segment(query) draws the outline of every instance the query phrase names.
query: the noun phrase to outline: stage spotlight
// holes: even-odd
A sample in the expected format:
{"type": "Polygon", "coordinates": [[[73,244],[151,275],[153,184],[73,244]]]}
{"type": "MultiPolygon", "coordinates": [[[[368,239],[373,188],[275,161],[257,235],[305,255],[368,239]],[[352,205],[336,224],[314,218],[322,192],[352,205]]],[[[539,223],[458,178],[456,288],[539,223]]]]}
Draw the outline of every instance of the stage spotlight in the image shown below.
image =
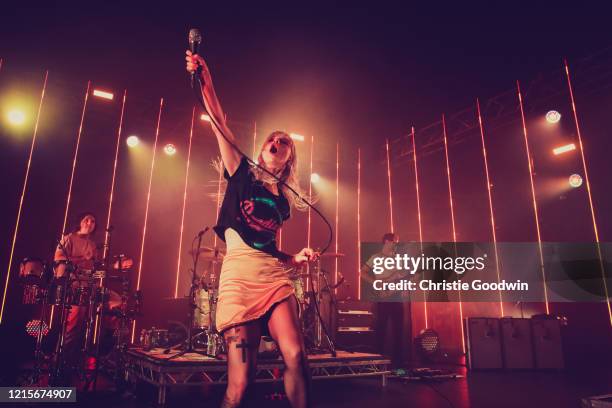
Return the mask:
{"type": "Polygon", "coordinates": [[[25,123],[25,121],[26,117],[24,112],[20,110],[14,109],[10,111],[9,111],[7,115],[7,118],[10,124],[15,126],[19,126],[25,123]]]}
{"type": "Polygon", "coordinates": [[[559,122],[561,118],[561,114],[558,111],[552,110],[546,113],[546,119],[548,123],[554,124],[559,122]]]}
{"type": "Polygon", "coordinates": [[[174,144],[169,143],[164,146],[164,151],[167,155],[171,156],[175,154],[177,151],[177,150],[174,144]]]}
{"type": "Polygon", "coordinates": [[[423,358],[429,359],[433,357],[438,353],[440,346],[440,340],[438,334],[432,328],[426,328],[428,329],[423,329],[415,339],[415,343],[417,351],[423,358]]]}
{"type": "Polygon", "coordinates": [[[302,143],[305,139],[306,138],[302,135],[294,133],[291,133],[290,136],[293,140],[298,141],[302,141],[302,143]]]}
{"type": "Polygon", "coordinates": [[[572,188],[577,188],[581,186],[583,182],[583,181],[582,177],[578,174],[572,174],[569,178],[569,183],[572,188]]]}
{"type": "Polygon", "coordinates": [[[200,119],[204,121],[211,122],[211,118],[206,114],[202,114],[200,117],[200,119]]]}
{"type": "Polygon", "coordinates": [[[93,91],[93,95],[104,99],[113,100],[114,96],[112,93],[107,92],[95,89],[93,91]]]}
{"type": "Polygon", "coordinates": [[[127,145],[131,148],[135,147],[139,145],[140,141],[138,137],[134,135],[130,135],[126,140],[127,145]]]}
{"type": "Polygon", "coordinates": [[[318,173],[312,173],[311,176],[311,182],[314,183],[318,183],[320,181],[320,177],[318,173]]]}
{"type": "Polygon", "coordinates": [[[560,155],[560,154],[575,150],[576,148],[575,144],[573,143],[558,147],[554,149],[553,150],[554,155],[560,155]]]}

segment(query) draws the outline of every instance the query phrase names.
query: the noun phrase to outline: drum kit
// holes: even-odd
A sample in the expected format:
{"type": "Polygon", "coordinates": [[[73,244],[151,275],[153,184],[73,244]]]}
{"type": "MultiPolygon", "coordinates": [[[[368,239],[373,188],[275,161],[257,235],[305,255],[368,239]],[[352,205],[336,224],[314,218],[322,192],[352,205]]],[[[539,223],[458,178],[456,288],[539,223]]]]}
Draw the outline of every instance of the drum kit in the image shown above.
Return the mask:
{"type": "MultiPolygon", "coordinates": [[[[198,234],[198,244],[197,249],[192,249],[189,253],[193,258],[193,266],[191,270],[191,284],[188,298],[189,303],[187,331],[185,340],[181,346],[179,352],[169,357],[168,360],[176,359],[188,353],[195,353],[217,358],[224,353],[224,341],[215,326],[216,307],[218,295],[218,284],[217,273],[224,256],[224,252],[218,248],[204,247],[201,244],[203,234],[198,234]],[[206,272],[199,276],[197,272],[199,260],[206,262],[207,267],[206,272]]],[[[154,346],[163,347],[168,346],[165,351],[167,355],[175,345],[162,343],[154,346]]]]}
{"type": "MultiPolygon", "coordinates": [[[[71,370],[70,364],[74,359],[74,352],[66,348],[66,338],[69,315],[74,308],[85,311],[83,340],[80,346],[80,362],[95,361],[93,368],[84,364],[78,366],[86,387],[94,386],[100,364],[114,367],[116,377],[121,374],[124,353],[130,343],[130,328],[133,321],[141,312],[142,298],[140,290],[130,295],[130,284],[129,273],[133,262],[122,255],[98,264],[90,271],[75,266],[72,262],[63,260],[47,263],[38,258],[26,258],[21,262],[19,270],[19,281],[23,287],[22,304],[39,306],[39,316],[27,324],[27,332],[36,338],[34,355],[36,364],[26,383],[37,384],[44,373],[48,373],[50,385],[66,385],[70,380],[66,372],[71,370]],[[121,281],[121,303],[109,311],[107,306],[111,292],[107,285],[108,281],[121,281]],[[112,344],[101,347],[103,330],[113,329],[112,344]],[[51,350],[47,339],[43,348],[43,339],[50,333],[56,333],[57,340],[51,350]],[[55,308],[56,324],[51,328],[55,308]],[[107,316],[113,317],[113,323],[111,327],[107,316]]],[[[169,357],[168,361],[189,353],[197,353],[216,358],[225,353],[225,344],[215,325],[219,275],[225,252],[219,249],[201,246],[201,235],[197,248],[189,252],[194,259],[189,297],[188,325],[178,322],[183,334],[178,336],[170,330],[155,329],[141,330],[140,343],[145,348],[164,347],[166,355],[185,338],[179,352],[169,357]],[[205,272],[197,275],[198,261],[206,262],[205,272]]],[[[325,253],[314,264],[293,270],[290,275],[298,303],[301,323],[309,353],[326,349],[333,354],[336,350],[326,328],[331,322],[332,309],[335,302],[334,289],[343,283],[343,279],[334,284],[330,283],[329,274],[321,266],[321,260],[343,258],[343,253],[325,253]]],[[[260,345],[260,354],[278,356],[278,349],[272,338],[264,338],[260,345]]]]}
{"type": "MultiPolygon", "coordinates": [[[[218,295],[218,278],[225,252],[221,249],[208,247],[198,247],[199,249],[188,252],[194,257],[194,266],[192,270],[192,283],[188,297],[189,301],[188,320],[186,326],[187,333],[180,352],[167,359],[175,359],[187,353],[197,353],[218,359],[225,351],[225,344],[215,325],[215,318],[218,295]],[[199,260],[204,261],[206,265],[203,272],[198,275],[196,271],[199,260]]],[[[335,289],[344,282],[343,278],[334,284],[331,280],[327,271],[321,267],[321,260],[343,258],[344,253],[325,253],[313,264],[308,267],[296,268],[291,271],[290,276],[298,303],[301,327],[305,334],[306,344],[309,352],[329,351],[333,354],[336,350],[328,333],[327,328],[331,323],[335,303],[335,289]]],[[[176,344],[172,340],[173,335],[166,330],[153,329],[141,331],[141,337],[146,348],[160,347],[165,348],[165,353],[169,354],[176,344]]],[[[263,336],[259,351],[262,356],[278,355],[278,349],[272,338],[263,336]]]]}
{"type": "Polygon", "coordinates": [[[133,262],[121,255],[111,263],[96,263],[94,270],[85,270],[66,260],[46,262],[38,258],[25,258],[19,265],[19,283],[23,288],[21,304],[35,306],[37,317],[26,324],[27,333],[36,337],[34,354],[35,366],[25,382],[31,385],[38,384],[44,373],[48,373],[48,382],[50,386],[67,385],[70,380],[71,364],[76,363],[77,372],[85,381],[85,389],[95,384],[100,360],[115,358],[113,351],[127,348],[130,323],[140,313],[142,297],[138,291],[130,297],[130,285],[129,272],[133,262]],[[69,323],[69,315],[73,309],[85,320],[76,324],[84,326],[83,340],[78,346],[78,356],[71,350],[67,349],[67,331],[69,323]],[[107,281],[119,281],[121,285],[121,299],[111,311],[107,307],[111,292],[107,285],[107,281]],[[111,344],[100,345],[107,340],[102,337],[102,332],[107,333],[113,329],[111,344]],[[85,367],[85,361],[95,361],[94,367],[85,367]]]}

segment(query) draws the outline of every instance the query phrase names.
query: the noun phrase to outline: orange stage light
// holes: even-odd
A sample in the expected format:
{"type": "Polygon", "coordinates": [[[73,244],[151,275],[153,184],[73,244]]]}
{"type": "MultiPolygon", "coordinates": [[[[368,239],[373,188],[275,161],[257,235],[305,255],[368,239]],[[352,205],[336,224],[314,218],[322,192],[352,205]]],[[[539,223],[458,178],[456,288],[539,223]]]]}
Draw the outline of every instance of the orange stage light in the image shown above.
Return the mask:
{"type": "Polygon", "coordinates": [[[109,100],[113,100],[114,96],[112,93],[100,90],[94,89],[93,91],[93,95],[101,98],[109,100]]]}
{"type": "Polygon", "coordinates": [[[573,143],[562,146],[556,148],[552,150],[554,155],[558,155],[571,151],[576,150],[576,147],[574,143],[573,143]]]}

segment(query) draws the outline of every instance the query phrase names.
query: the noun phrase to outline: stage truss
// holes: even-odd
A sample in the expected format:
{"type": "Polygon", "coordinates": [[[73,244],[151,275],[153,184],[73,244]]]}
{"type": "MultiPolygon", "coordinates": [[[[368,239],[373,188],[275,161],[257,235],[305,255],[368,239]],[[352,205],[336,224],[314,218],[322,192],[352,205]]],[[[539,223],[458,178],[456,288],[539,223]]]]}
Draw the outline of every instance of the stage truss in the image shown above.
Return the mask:
{"type": "MultiPolygon", "coordinates": [[[[162,349],[155,349],[148,351],[139,348],[128,350],[125,356],[126,362],[126,379],[131,382],[143,381],[152,385],[158,389],[158,404],[165,405],[167,389],[171,387],[200,387],[204,385],[222,385],[227,384],[227,362],[223,359],[218,359],[191,353],[175,360],[166,360],[175,353],[164,354],[162,349]]],[[[309,355],[308,359],[310,372],[313,380],[327,379],[338,379],[364,377],[381,377],[381,385],[386,387],[386,376],[391,374],[390,367],[391,361],[377,354],[338,351],[336,358],[328,354],[309,355]]],[[[259,359],[255,375],[255,383],[267,383],[282,381],[282,372],[284,364],[282,359],[259,359]]]]}

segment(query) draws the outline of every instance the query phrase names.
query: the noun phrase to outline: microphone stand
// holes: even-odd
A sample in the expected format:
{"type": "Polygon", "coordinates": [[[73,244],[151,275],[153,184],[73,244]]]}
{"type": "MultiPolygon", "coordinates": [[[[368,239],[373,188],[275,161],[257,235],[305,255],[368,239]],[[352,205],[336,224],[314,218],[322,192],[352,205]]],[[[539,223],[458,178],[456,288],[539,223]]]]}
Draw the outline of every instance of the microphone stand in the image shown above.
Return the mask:
{"type": "Polygon", "coordinates": [[[187,331],[187,337],[183,345],[183,350],[167,358],[166,360],[171,360],[182,356],[188,353],[196,353],[205,356],[209,355],[205,352],[195,350],[193,346],[193,337],[192,332],[195,310],[198,307],[195,301],[195,297],[197,285],[197,277],[196,273],[203,237],[210,228],[207,227],[197,235],[198,241],[198,246],[194,258],[191,283],[189,295],[189,307],[187,331]]]}
{"type": "MultiPolygon", "coordinates": [[[[107,274],[113,269],[110,261],[111,257],[111,249],[112,233],[115,227],[111,226],[106,231],[108,235],[108,240],[106,246],[106,258],[103,260],[105,276],[99,278],[98,285],[91,286],[89,318],[84,347],[86,352],[88,348],[88,338],[91,333],[91,327],[92,321],[94,331],[92,339],[94,344],[93,360],[94,364],[93,371],[91,378],[87,378],[82,390],[87,391],[91,386],[92,391],[96,391],[98,374],[100,365],[99,359],[100,351],[100,343],[104,314],[105,298],[107,291],[105,279],[107,274]],[[96,318],[94,321],[94,315],[96,318]]],[[[121,258],[120,260],[120,268],[121,266],[121,258]]]]}

